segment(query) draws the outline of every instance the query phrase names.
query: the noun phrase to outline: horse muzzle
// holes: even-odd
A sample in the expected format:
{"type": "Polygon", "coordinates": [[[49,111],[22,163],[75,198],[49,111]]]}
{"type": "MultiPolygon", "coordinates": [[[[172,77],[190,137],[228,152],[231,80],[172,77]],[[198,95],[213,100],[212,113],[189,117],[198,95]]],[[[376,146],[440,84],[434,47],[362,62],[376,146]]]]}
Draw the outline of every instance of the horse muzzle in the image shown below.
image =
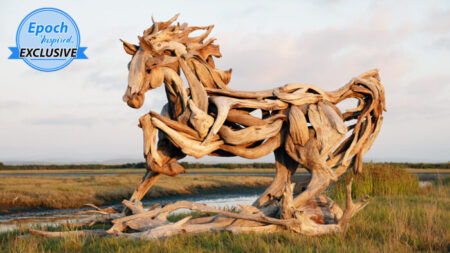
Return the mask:
{"type": "Polygon", "coordinates": [[[144,103],[145,95],[143,94],[132,94],[131,97],[125,97],[125,95],[123,99],[130,107],[138,109],[138,108],[142,107],[143,103],[144,103]]]}

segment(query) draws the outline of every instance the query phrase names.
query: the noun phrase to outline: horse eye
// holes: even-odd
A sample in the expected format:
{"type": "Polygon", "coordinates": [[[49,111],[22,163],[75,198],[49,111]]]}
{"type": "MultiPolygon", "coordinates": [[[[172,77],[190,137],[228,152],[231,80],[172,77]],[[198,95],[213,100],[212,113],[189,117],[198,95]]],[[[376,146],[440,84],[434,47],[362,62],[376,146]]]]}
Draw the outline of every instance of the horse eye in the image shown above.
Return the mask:
{"type": "Polygon", "coordinates": [[[164,54],[170,56],[175,56],[175,52],[174,51],[168,50],[167,49],[163,51],[164,54]]]}
{"type": "Polygon", "coordinates": [[[149,75],[150,71],[151,73],[150,69],[146,69],[146,71],[149,75]]]}

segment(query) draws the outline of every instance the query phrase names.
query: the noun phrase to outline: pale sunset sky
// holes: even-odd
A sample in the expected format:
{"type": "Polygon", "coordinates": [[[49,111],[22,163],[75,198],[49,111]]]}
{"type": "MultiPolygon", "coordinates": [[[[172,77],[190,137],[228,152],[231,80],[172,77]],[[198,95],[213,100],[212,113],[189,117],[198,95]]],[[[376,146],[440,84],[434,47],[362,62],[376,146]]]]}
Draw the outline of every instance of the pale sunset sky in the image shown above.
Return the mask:
{"type": "MultiPolygon", "coordinates": [[[[450,1],[256,1],[167,1],[0,1],[0,163],[80,163],[142,160],[142,131],[137,126],[139,116],[151,110],[159,112],[166,99],[163,87],[147,93],[145,105],[139,110],[128,107],[121,99],[127,85],[128,72],[127,65],[131,57],[124,52],[119,38],[137,44],[137,36],[151,25],[151,16],[160,21],[165,21],[177,13],[181,13],[178,21],[196,25],[216,24],[211,36],[217,38],[223,57],[215,61],[219,69],[234,68],[229,86],[236,90],[260,90],[278,87],[291,82],[306,82],[327,90],[334,90],[344,85],[353,77],[373,68],[378,68],[385,89],[387,110],[381,131],[371,150],[365,156],[366,161],[446,162],[450,160],[450,1]],[[22,19],[33,10],[44,7],[55,7],[68,13],[76,22],[81,34],[81,45],[87,47],[86,54],[89,60],[76,60],[64,69],[50,73],[34,70],[20,60],[8,60],[10,53],[8,47],[15,46],[16,31],[22,19]]],[[[254,162],[245,159],[207,157],[199,160],[192,158],[185,160],[191,162],[254,162]]],[[[273,154],[256,161],[273,162],[273,154]]]]}

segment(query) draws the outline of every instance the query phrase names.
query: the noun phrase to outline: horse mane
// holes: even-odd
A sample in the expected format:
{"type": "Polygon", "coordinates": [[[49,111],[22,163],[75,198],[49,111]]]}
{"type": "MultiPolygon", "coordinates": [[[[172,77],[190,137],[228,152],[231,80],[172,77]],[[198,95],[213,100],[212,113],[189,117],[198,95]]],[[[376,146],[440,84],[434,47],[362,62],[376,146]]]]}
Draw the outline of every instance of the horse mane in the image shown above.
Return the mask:
{"type": "MultiPolygon", "coordinates": [[[[152,17],[153,25],[144,31],[140,44],[148,47],[146,49],[157,55],[166,54],[171,52],[164,52],[164,48],[168,47],[173,48],[180,57],[184,58],[190,70],[204,86],[208,88],[223,89],[228,90],[227,85],[231,79],[232,69],[226,70],[222,70],[216,69],[214,59],[222,56],[219,45],[214,44],[215,38],[211,38],[207,39],[215,25],[203,26],[190,26],[186,23],[180,24],[178,21],[177,24],[172,24],[178,19],[179,13],[166,22],[155,22],[152,17]],[[193,31],[206,30],[202,35],[191,37],[189,36],[193,31]]],[[[179,74],[179,66],[178,67],[179,74]]]]}

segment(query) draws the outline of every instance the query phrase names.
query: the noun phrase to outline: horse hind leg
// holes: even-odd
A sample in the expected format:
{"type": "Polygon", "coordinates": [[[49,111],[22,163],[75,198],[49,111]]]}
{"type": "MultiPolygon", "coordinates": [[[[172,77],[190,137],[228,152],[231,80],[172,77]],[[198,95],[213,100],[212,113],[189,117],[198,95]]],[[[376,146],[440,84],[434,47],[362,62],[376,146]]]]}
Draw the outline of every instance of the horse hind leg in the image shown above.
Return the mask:
{"type": "Polygon", "coordinates": [[[290,184],[291,180],[291,175],[293,175],[298,167],[299,163],[292,159],[286,152],[283,147],[279,147],[281,148],[276,149],[274,153],[275,154],[276,168],[276,175],[274,179],[271,184],[265,191],[252,205],[258,207],[263,207],[268,206],[277,202],[281,197],[283,193],[286,183],[290,184]]]}
{"type": "Polygon", "coordinates": [[[318,147],[315,139],[311,138],[304,147],[298,146],[296,147],[299,155],[297,158],[305,168],[309,170],[311,174],[311,178],[305,190],[295,197],[293,201],[293,204],[298,211],[302,211],[303,215],[313,217],[321,223],[330,224],[335,223],[337,219],[340,219],[343,214],[342,210],[328,197],[321,194],[332,182],[336,181],[337,178],[334,172],[326,163],[324,158],[320,157],[318,147]]]}

